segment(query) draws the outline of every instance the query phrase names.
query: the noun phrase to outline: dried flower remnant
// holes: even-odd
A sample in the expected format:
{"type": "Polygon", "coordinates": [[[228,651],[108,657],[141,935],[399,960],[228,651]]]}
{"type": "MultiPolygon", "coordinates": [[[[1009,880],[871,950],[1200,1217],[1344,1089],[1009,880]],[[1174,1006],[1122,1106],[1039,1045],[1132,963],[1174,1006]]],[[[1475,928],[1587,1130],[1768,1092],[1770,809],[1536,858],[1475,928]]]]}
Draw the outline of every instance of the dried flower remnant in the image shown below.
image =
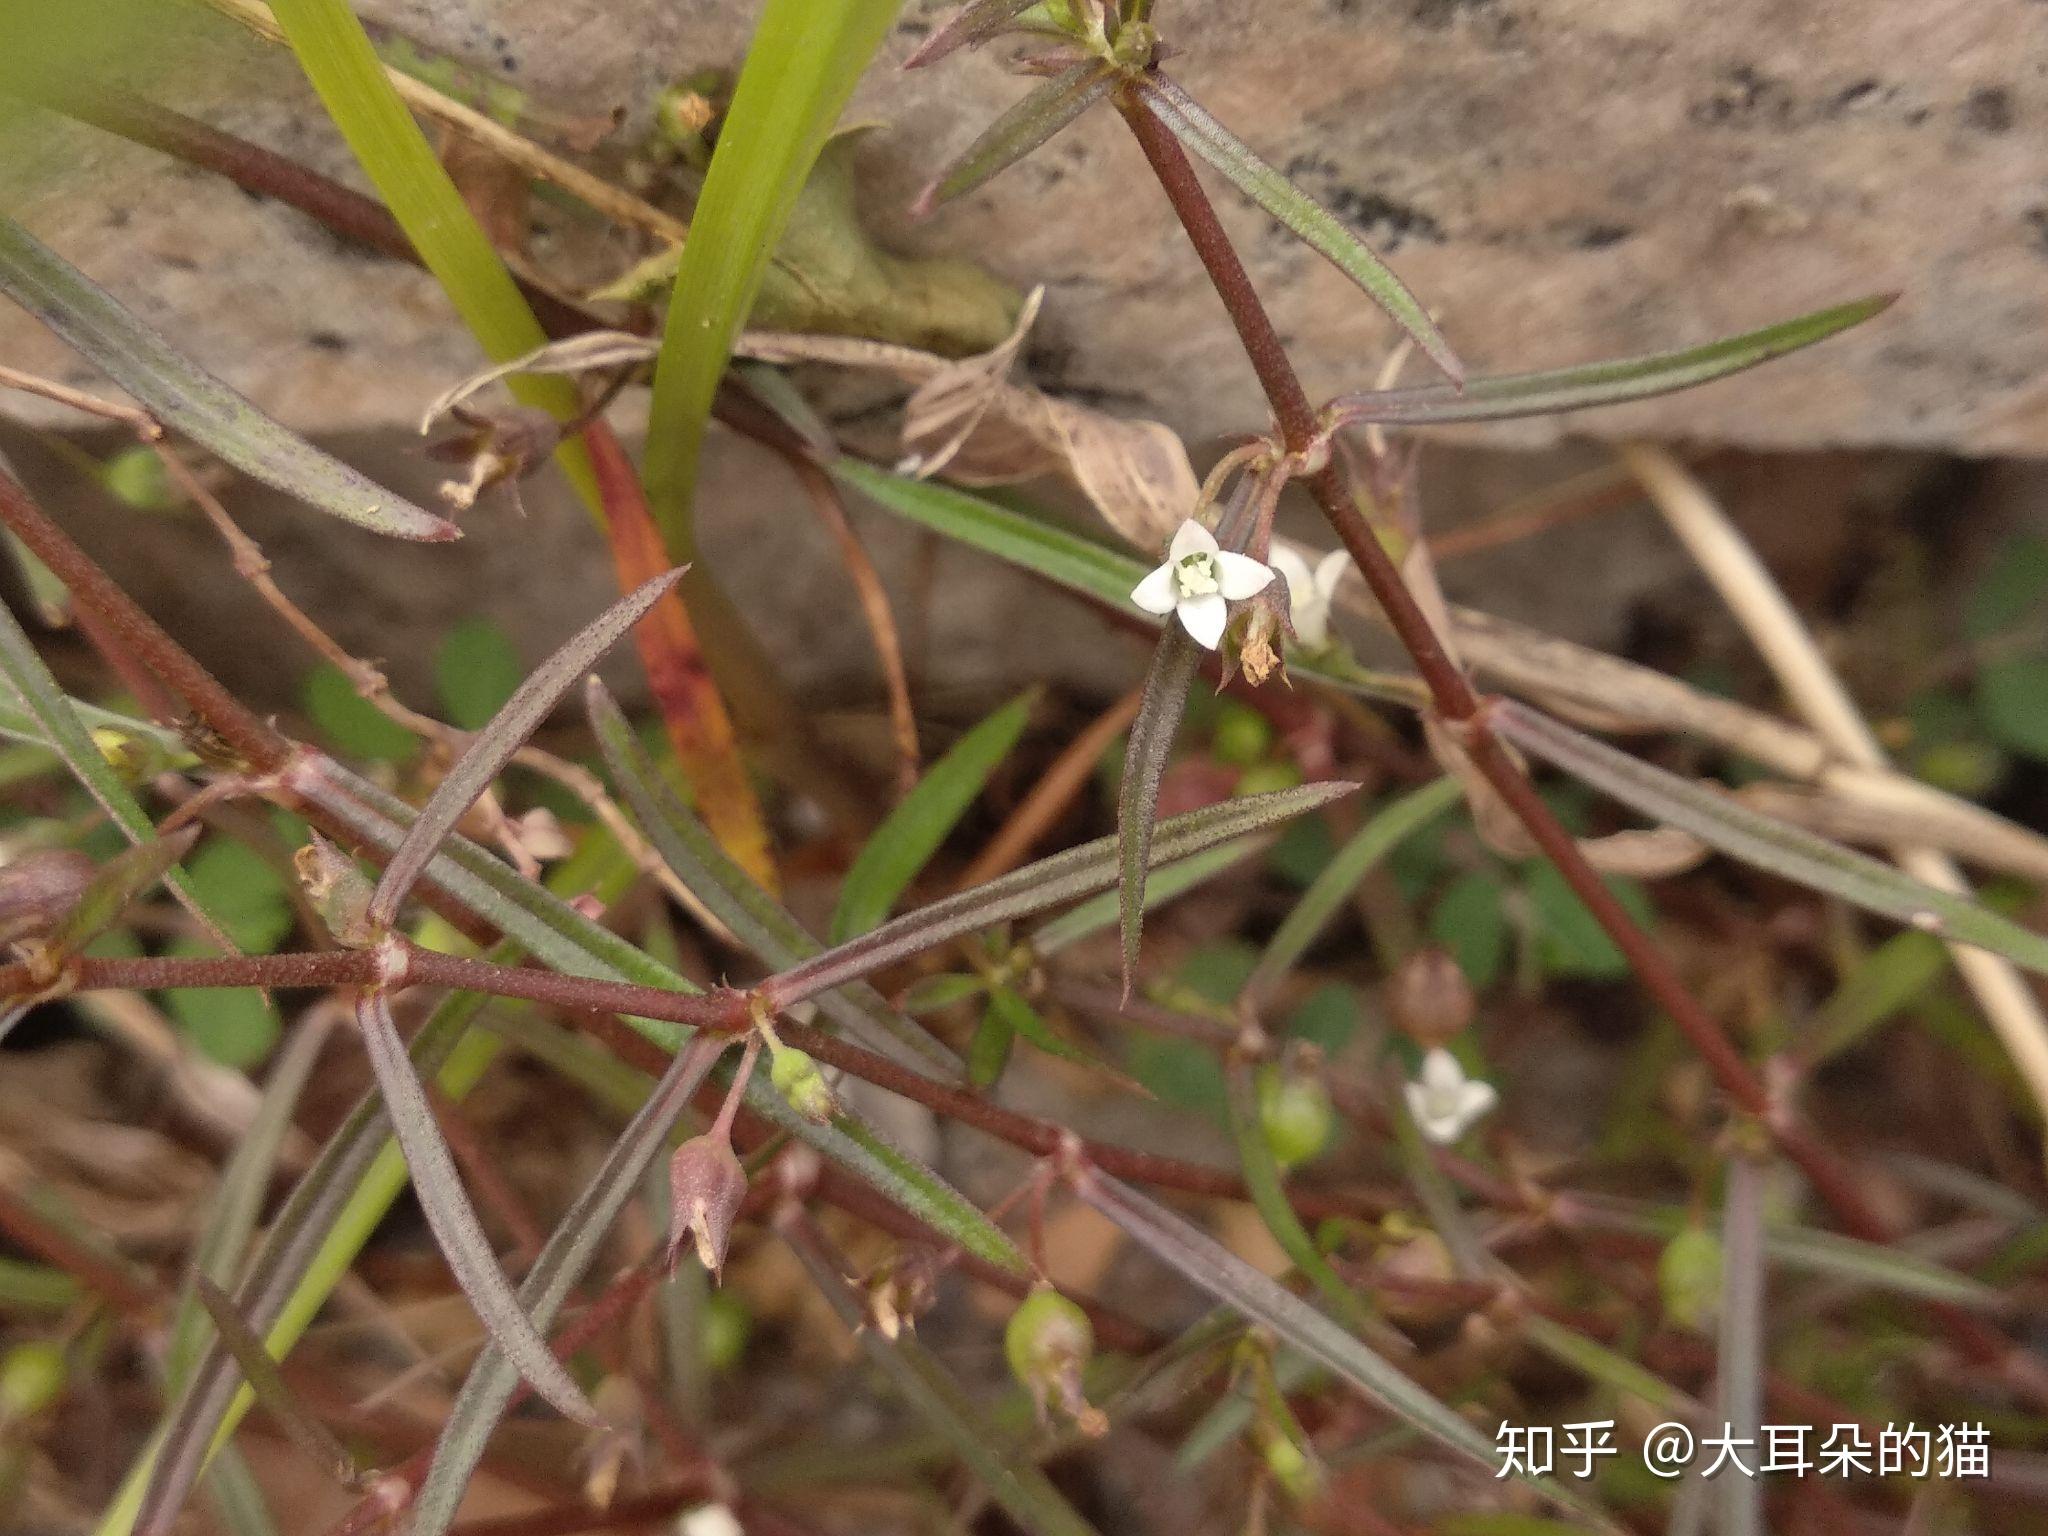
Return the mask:
{"type": "Polygon", "coordinates": [[[1498,1096],[1491,1084],[1468,1078],[1458,1058],[1439,1046],[1426,1053],[1417,1080],[1403,1085],[1408,1107],[1423,1137],[1442,1146],[1454,1143],[1496,1104],[1498,1096]]]}
{"type": "Polygon", "coordinates": [[[1031,1395],[1041,1421],[1047,1417],[1049,1405],[1056,1404],[1083,1434],[1096,1438],[1107,1431],[1107,1418],[1084,1398],[1082,1376],[1094,1349],[1094,1326],[1079,1305],[1046,1285],[1034,1290],[1016,1307],[1005,1330],[1005,1355],[1014,1374],[1031,1395]]]}
{"type": "Polygon", "coordinates": [[[465,430],[428,445],[427,454],[440,461],[468,465],[464,479],[445,481],[438,489],[444,501],[457,513],[471,508],[486,489],[506,484],[516,507],[523,513],[516,483],[547,462],[561,438],[561,426],[545,412],[521,405],[485,413],[457,403],[447,411],[465,430]]]}
{"type": "Polygon", "coordinates": [[[1131,600],[1142,609],[1160,616],[1176,615],[1187,634],[1205,649],[1217,650],[1229,616],[1229,603],[1251,598],[1273,581],[1274,570],[1247,555],[1221,549],[1213,533],[1191,518],[1183,522],[1170,543],[1167,559],[1144,578],[1131,593],[1131,600]]]}
{"type": "Polygon", "coordinates": [[[297,850],[292,861],[305,894],[333,938],[346,948],[365,948],[375,943],[380,931],[368,916],[374,889],[370,880],[349,856],[314,832],[310,842],[297,850]]]}
{"type": "Polygon", "coordinates": [[[1461,966],[1447,951],[1432,945],[1415,951],[1402,960],[1386,984],[1385,1003],[1395,1026],[1425,1048],[1442,1047],[1466,1029],[1472,1020],[1476,1006],[1473,990],[1461,966]]]}
{"type": "Polygon", "coordinates": [[[685,1142],[673,1155],[670,1166],[671,1228],[665,1263],[673,1271],[686,1241],[693,1243],[701,1265],[715,1277],[721,1276],[734,1219],[747,1190],[747,1177],[730,1143],[729,1136],[713,1130],[685,1142]]]}

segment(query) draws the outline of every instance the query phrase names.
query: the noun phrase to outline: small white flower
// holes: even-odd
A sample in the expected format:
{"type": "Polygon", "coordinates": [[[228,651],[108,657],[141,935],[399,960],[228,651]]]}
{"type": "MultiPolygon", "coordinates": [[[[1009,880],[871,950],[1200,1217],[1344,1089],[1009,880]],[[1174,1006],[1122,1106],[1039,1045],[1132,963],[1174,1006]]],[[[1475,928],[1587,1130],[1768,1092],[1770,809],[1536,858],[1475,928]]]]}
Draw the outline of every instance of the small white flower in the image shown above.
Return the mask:
{"type": "Polygon", "coordinates": [[[1131,593],[1133,602],[1150,613],[1163,616],[1177,613],[1183,628],[1201,647],[1216,650],[1228,619],[1228,602],[1250,598],[1273,580],[1273,570],[1248,556],[1221,549],[1212,533],[1191,518],[1175,532],[1166,561],[1145,577],[1131,593]]]}
{"type": "Polygon", "coordinates": [[[1310,649],[1319,649],[1328,643],[1330,613],[1337,586],[1350,562],[1349,552],[1340,547],[1322,556],[1312,570],[1303,555],[1291,547],[1276,543],[1270,555],[1271,566],[1283,576],[1289,592],[1292,622],[1298,639],[1310,649]]]}
{"type": "Polygon", "coordinates": [[[1468,1079],[1457,1057],[1440,1047],[1428,1051],[1422,1063],[1419,1080],[1404,1085],[1408,1108],[1423,1136],[1431,1142],[1444,1145],[1452,1144],[1495,1105],[1498,1096],[1495,1089],[1487,1082],[1468,1079]]]}

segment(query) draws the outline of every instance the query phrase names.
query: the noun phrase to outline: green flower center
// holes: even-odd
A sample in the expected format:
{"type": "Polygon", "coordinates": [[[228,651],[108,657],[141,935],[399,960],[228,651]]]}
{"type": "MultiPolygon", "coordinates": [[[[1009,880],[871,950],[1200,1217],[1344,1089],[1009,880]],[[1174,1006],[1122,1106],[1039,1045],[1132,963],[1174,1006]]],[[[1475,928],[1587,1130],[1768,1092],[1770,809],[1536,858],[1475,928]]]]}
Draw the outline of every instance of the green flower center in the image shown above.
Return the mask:
{"type": "Polygon", "coordinates": [[[1178,563],[1175,578],[1182,597],[1191,597],[1215,593],[1220,590],[1220,575],[1214,555],[1204,551],[1198,551],[1183,557],[1178,563]]]}

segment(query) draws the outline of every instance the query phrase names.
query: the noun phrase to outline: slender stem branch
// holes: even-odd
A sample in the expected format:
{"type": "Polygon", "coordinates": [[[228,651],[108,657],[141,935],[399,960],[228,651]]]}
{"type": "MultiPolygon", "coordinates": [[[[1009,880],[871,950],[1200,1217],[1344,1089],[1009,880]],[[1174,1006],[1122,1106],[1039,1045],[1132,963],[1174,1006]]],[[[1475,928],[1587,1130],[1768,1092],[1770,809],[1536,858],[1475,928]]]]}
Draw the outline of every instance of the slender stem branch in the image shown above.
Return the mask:
{"type": "MultiPolygon", "coordinates": [[[[1338,460],[1333,458],[1308,481],[1310,491],[1350,554],[1430,691],[1436,713],[1455,727],[1474,762],[1630,962],[1642,983],[1693,1043],[1726,1091],[1748,1111],[1771,1124],[1784,1146],[1846,1226],[1861,1236],[1882,1240],[1890,1231],[1864,1199],[1844,1169],[1812,1140],[1783,1122],[1766,1089],[1712,1018],[1692,997],[1668,959],[1617,902],[1510,756],[1485,730],[1479,697],[1452,659],[1351,495],[1338,460]]],[[[1124,93],[1118,103],[1241,336],[1291,452],[1309,453],[1318,431],[1317,417],[1251,280],[1179,142],[1133,93],[1124,93]]]]}

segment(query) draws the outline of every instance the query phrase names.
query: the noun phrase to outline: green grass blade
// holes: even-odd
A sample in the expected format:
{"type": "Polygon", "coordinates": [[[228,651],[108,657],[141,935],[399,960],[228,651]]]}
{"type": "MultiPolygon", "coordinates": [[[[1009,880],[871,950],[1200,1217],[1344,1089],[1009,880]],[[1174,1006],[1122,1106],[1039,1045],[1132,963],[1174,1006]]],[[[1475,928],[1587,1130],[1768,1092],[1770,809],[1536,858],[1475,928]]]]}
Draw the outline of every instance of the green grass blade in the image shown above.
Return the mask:
{"type": "Polygon", "coordinates": [[[10,218],[0,214],[0,288],[141,404],[160,424],[180,432],[238,470],[326,512],[376,532],[411,540],[442,541],[460,537],[455,525],[382,488],[278,424],[238,393],[176,351],[165,339],[10,218]]]}
{"type": "Polygon", "coordinates": [[[1377,303],[1454,382],[1464,378],[1464,368],[1423,306],[1401,280],[1346,225],[1248,147],[1172,81],[1154,71],[1139,78],[1142,101],[1178,139],[1230,180],[1239,190],[1346,275],[1377,303]]]}
{"type": "Polygon", "coordinates": [[[751,308],[766,267],[824,142],[858,79],[895,17],[899,0],[767,0],[747,54],[677,269],[650,405],[645,476],[650,507],[673,559],[687,559],[694,543],[692,514],[699,455],[712,404],[732,345],[751,308]]]}
{"type": "MultiPolygon", "coordinates": [[[[547,339],[505,266],[387,77],[384,67],[347,0],[274,0],[271,9],[320,100],[389,210],[492,362],[506,362],[542,347],[547,339]]],[[[574,385],[566,379],[520,375],[507,381],[517,399],[565,421],[579,414],[582,402],[574,385]]],[[[600,505],[583,447],[573,440],[556,449],[556,460],[593,512],[600,505]]]]}
{"type": "Polygon", "coordinates": [[[2048,975],[2048,937],[2023,927],[1973,901],[1919,882],[1892,866],[1755,811],[1725,793],[1664,771],[1511,701],[1502,704],[1493,716],[1498,733],[1519,747],[1649,817],[1688,832],[1724,854],[1879,915],[1948,940],[1977,945],[2038,974],[2048,975]]]}
{"type": "Polygon", "coordinates": [[[1455,805],[1462,795],[1456,780],[1446,777],[1403,795],[1377,811],[1320,872],[1272,936],[1246,989],[1256,993],[1292,969],[1341,905],[1348,899],[1368,871],[1410,836],[1455,805]]]}
{"type": "Polygon", "coordinates": [[[1897,296],[1882,295],[1839,305],[1695,348],[1530,373],[1467,380],[1462,391],[1441,385],[1339,396],[1331,405],[1336,416],[1345,422],[1408,426],[1500,420],[1613,405],[1692,388],[1749,369],[1830,338],[1887,310],[1897,296]]]}
{"type": "Polygon", "coordinates": [[[982,720],[933,765],[869,838],[847,872],[828,930],[832,943],[842,943],[879,925],[987,785],[989,777],[1015,747],[1029,719],[1037,694],[1029,690],[982,720]]]}

